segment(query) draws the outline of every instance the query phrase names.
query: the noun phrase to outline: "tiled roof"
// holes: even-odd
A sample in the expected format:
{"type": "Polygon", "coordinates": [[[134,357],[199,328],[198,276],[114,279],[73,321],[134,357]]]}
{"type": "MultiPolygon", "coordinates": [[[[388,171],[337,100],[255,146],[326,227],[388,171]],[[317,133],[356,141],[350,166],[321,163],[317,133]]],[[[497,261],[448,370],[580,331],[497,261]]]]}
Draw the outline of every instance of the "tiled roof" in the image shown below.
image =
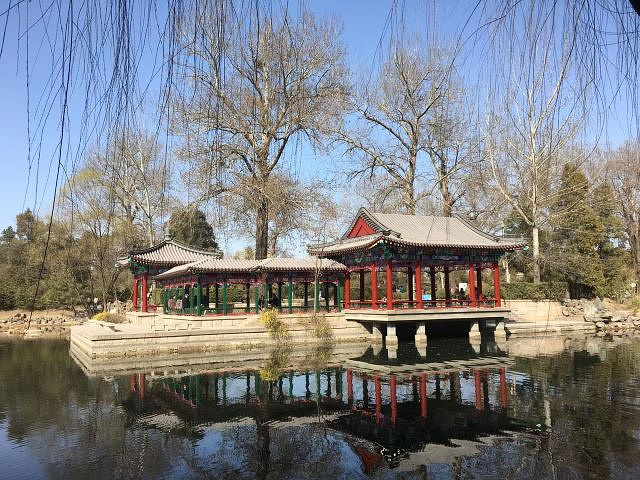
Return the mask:
{"type": "Polygon", "coordinates": [[[324,259],[315,257],[299,258],[291,258],[273,257],[262,260],[259,267],[260,271],[269,272],[284,271],[299,272],[297,271],[312,272],[318,269],[322,271],[346,271],[346,267],[342,264],[334,260],[324,259]]]}
{"type": "Polygon", "coordinates": [[[460,217],[448,217],[373,213],[362,207],[351,227],[340,240],[332,242],[308,247],[310,253],[323,256],[367,249],[381,241],[402,246],[430,247],[497,250],[502,251],[508,251],[523,247],[528,243],[521,239],[509,239],[498,237],[481,231],[460,217]],[[348,233],[360,217],[377,232],[362,237],[348,238],[348,233]]]}
{"type": "Polygon", "coordinates": [[[318,269],[322,272],[346,271],[347,267],[337,261],[312,257],[306,258],[286,258],[275,257],[261,260],[210,259],[206,259],[175,267],[156,276],[155,279],[164,279],[182,275],[213,273],[237,273],[304,272],[313,273],[318,269]]]}
{"type": "Polygon", "coordinates": [[[207,273],[230,272],[252,272],[257,268],[260,262],[253,260],[223,259],[208,259],[188,265],[189,271],[193,273],[207,273]]]}
{"type": "Polygon", "coordinates": [[[174,240],[164,240],[164,241],[149,248],[131,252],[128,260],[144,265],[170,266],[186,264],[205,259],[217,259],[222,257],[221,252],[217,251],[210,252],[210,251],[199,250],[179,243],[174,240]]]}

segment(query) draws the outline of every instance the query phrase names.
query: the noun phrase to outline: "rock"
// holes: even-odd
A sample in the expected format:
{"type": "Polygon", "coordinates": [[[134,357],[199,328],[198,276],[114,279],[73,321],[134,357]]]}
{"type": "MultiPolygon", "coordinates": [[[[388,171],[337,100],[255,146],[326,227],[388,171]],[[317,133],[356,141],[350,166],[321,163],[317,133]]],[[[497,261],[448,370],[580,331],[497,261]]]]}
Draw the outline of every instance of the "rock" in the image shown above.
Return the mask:
{"type": "Polygon", "coordinates": [[[598,309],[595,304],[591,302],[585,301],[583,304],[583,311],[585,316],[590,315],[588,316],[595,315],[598,311],[598,309]]]}
{"type": "Polygon", "coordinates": [[[593,304],[596,309],[600,311],[605,309],[602,300],[598,297],[597,297],[593,300],[593,304]]]}
{"type": "Polygon", "coordinates": [[[625,312],[616,311],[611,313],[611,322],[622,322],[626,320],[628,316],[629,315],[625,312]]]}
{"type": "Polygon", "coordinates": [[[598,329],[603,329],[607,326],[606,325],[604,322],[600,321],[598,322],[596,322],[595,325],[598,329]]]}
{"type": "Polygon", "coordinates": [[[40,329],[36,328],[29,328],[25,333],[25,337],[29,338],[33,338],[38,337],[42,335],[42,331],[40,329]]]}

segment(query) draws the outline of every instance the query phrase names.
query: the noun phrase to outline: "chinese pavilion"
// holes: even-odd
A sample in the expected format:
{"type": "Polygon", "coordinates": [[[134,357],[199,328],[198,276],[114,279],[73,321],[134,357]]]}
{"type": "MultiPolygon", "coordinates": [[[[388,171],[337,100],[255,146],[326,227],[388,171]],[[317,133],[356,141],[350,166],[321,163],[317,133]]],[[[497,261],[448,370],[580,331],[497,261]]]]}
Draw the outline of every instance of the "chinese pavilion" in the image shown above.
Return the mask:
{"type": "Polygon", "coordinates": [[[176,266],[207,259],[219,259],[223,254],[219,251],[209,251],[199,250],[182,244],[170,238],[167,234],[163,241],[151,247],[130,252],[129,256],[118,260],[121,265],[128,265],[134,275],[132,292],[133,310],[137,311],[148,312],[149,308],[148,296],[149,292],[149,279],[176,266]]]}
{"type": "Polygon", "coordinates": [[[388,309],[420,309],[439,307],[501,307],[500,278],[498,260],[504,253],[524,247],[527,243],[519,239],[508,239],[483,232],[459,217],[447,217],[373,213],[362,207],[343,237],[332,242],[310,246],[308,250],[311,254],[339,261],[347,267],[344,290],[345,308],[388,309]],[[467,291],[451,293],[450,273],[456,270],[468,270],[467,291]],[[493,271],[493,295],[487,296],[483,293],[482,272],[485,268],[493,271]],[[407,299],[394,298],[398,275],[406,278],[407,299]],[[444,279],[443,298],[437,298],[436,272],[442,272],[444,279]],[[358,298],[351,299],[351,278],[354,273],[358,275],[358,298]],[[384,298],[380,298],[378,276],[381,272],[385,278],[384,298]],[[429,279],[429,294],[423,289],[423,275],[428,272],[429,279]],[[371,292],[369,298],[365,298],[367,290],[371,292]],[[369,288],[364,287],[366,277],[369,288]]]}
{"type": "Polygon", "coordinates": [[[329,286],[333,287],[333,308],[339,311],[341,303],[341,287],[346,267],[334,260],[314,258],[269,258],[262,260],[246,260],[207,258],[190,263],[176,266],[154,277],[162,284],[164,308],[164,313],[196,315],[228,315],[234,313],[258,313],[261,307],[271,306],[290,313],[295,309],[299,311],[318,310],[320,303],[321,285],[323,291],[324,307],[328,312],[331,308],[329,286]],[[231,286],[240,287],[244,290],[242,307],[238,308],[229,297],[229,291],[231,286]],[[294,285],[302,285],[302,304],[293,306],[294,285]],[[313,285],[314,300],[312,305],[309,301],[310,285],[313,285]],[[286,304],[283,300],[283,287],[286,287],[286,304]]]}

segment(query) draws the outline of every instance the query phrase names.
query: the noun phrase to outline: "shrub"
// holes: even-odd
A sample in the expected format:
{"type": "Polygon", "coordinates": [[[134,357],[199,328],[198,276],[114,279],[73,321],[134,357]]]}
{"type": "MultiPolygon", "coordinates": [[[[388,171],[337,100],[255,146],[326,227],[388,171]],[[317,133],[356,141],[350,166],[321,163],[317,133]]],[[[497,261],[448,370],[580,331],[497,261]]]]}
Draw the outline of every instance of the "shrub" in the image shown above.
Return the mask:
{"type": "Polygon", "coordinates": [[[517,282],[502,285],[502,294],[505,299],[518,299],[541,300],[547,299],[554,300],[561,300],[567,297],[568,287],[565,282],[543,282],[538,284],[526,282],[517,282]]]}
{"type": "Polygon", "coordinates": [[[0,283],[0,310],[10,310],[16,307],[16,303],[15,296],[12,290],[4,283],[0,283]]]}
{"type": "Polygon", "coordinates": [[[324,340],[329,340],[333,338],[333,332],[331,327],[325,316],[320,314],[315,313],[311,316],[310,321],[312,327],[314,331],[314,335],[318,338],[324,340]]]}
{"type": "Polygon", "coordinates": [[[107,312],[100,312],[92,317],[93,320],[102,321],[110,323],[119,324],[125,322],[125,317],[120,315],[107,312]]]}
{"type": "Polygon", "coordinates": [[[285,324],[282,320],[278,318],[278,310],[271,308],[263,310],[260,314],[260,321],[268,330],[272,338],[278,341],[287,339],[289,337],[289,333],[285,324]]]}

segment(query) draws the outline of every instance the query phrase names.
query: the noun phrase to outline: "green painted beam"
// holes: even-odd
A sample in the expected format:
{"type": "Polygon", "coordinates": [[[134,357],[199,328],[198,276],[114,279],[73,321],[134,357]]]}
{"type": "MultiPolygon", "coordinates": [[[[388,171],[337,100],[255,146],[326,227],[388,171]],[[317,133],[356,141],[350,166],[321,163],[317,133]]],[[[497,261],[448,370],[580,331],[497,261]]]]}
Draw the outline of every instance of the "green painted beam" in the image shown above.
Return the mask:
{"type": "Polygon", "coordinates": [[[202,286],[200,282],[198,282],[197,287],[196,293],[197,295],[197,315],[200,316],[202,315],[202,286]]]}
{"type": "Polygon", "coordinates": [[[228,285],[226,279],[225,280],[223,286],[222,300],[223,304],[223,315],[227,315],[228,311],[228,285]]]}

